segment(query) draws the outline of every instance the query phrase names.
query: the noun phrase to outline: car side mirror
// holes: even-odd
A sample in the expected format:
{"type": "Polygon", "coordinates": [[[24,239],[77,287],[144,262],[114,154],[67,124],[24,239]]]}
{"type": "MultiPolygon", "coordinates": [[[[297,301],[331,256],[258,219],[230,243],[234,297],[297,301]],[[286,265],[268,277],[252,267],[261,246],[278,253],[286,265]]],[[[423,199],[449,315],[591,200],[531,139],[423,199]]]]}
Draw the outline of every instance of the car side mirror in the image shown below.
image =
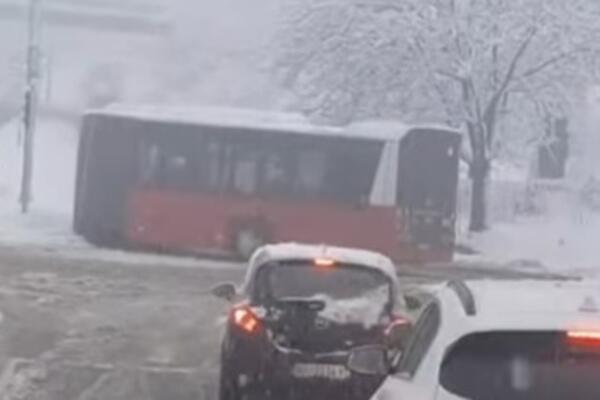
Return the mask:
{"type": "Polygon", "coordinates": [[[408,309],[408,310],[413,311],[418,310],[423,307],[423,303],[422,299],[414,295],[408,294],[404,296],[405,302],[408,309]]]}
{"type": "Polygon", "coordinates": [[[236,286],[232,283],[223,283],[213,287],[210,291],[210,293],[217,298],[225,300],[229,302],[233,301],[237,294],[237,290],[236,286]]]}
{"type": "Polygon", "coordinates": [[[390,372],[391,366],[388,357],[387,350],[382,346],[372,345],[374,346],[369,346],[359,347],[352,350],[348,358],[347,365],[348,369],[353,372],[362,375],[375,375],[379,376],[386,375],[390,372]]]}

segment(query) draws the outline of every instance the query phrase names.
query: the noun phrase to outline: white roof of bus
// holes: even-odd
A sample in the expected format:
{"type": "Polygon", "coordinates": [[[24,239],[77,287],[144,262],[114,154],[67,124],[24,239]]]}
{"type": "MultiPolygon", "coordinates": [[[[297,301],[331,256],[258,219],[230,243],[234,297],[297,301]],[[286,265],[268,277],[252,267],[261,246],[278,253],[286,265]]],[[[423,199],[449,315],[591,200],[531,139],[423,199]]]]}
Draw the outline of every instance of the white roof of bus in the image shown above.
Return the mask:
{"type": "Polygon", "coordinates": [[[183,107],[140,105],[127,105],[115,104],[103,109],[87,111],[86,115],[102,115],[128,118],[149,121],[192,124],[227,127],[233,127],[277,131],[315,135],[359,138],[381,140],[397,140],[401,138],[412,128],[428,128],[455,131],[450,128],[439,125],[421,125],[409,126],[398,121],[386,120],[370,120],[353,123],[346,127],[338,127],[313,124],[308,118],[298,113],[237,108],[211,107],[183,107]]]}
{"type": "Polygon", "coordinates": [[[339,263],[346,264],[354,264],[377,270],[389,277],[393,282],[397,282],[397,276],[396,269],[392,261],[387,257],[379,253],[369,251],[360,249],[336,247],[323,245],[315,245],[292,243],[284,243],[282,244],[268,245],[258,249],[250,261],[246,279],[246,283],[252,280],[258,268],[265,263],[290,260],[312,260],[323,258],[331,259],[339,263]]]}
{"type": "Polygon", "coordinates": [[[390,139],[399,139],[401,138],[412,129],[425,129],[449,131],[461,135],[460,131],[445,125],[428,123],[429,124],[419,124],[409,125],[396,120],[383,120],[366,120],[353,123],[346,127],[345,129],[353,135],[351,136],[358,136],[367,135],[371,132],[377,132],[377,135],[390,139]]]}
{"type": "Polygon", "coordinates": [[[265,130],[297,132],[307,134],[334,136],[343,135],[344,131],[340,128],[313,124],[305,117],[298,113],[232,108],[206,107],[182,107],[113,105],[103,109],[91,111],[86,114],[114,116],[149,121],[192,124],[227,127],[233,127],[265,130]]]}

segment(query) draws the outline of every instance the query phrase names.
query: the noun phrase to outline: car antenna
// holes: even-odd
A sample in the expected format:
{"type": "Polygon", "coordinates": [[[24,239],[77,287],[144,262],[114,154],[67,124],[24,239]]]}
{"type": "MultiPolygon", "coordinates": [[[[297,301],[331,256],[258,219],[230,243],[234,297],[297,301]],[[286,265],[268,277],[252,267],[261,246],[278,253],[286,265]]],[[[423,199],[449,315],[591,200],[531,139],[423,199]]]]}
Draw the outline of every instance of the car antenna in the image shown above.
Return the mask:
{"type": "Polygon", "coordinates": [[[328,256],[327,255],[328,246],[327,245],[323,243],[322,245],[321,243],[321,255],[324,257],[328,256]]]}

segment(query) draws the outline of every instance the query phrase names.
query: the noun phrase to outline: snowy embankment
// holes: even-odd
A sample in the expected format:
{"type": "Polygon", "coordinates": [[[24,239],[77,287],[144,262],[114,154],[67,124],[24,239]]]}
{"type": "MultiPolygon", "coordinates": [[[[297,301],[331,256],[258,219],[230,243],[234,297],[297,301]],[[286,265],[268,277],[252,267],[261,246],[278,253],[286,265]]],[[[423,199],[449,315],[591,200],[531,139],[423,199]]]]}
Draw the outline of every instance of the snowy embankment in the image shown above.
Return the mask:
{"type": "Polygon", "coordinates": [[[498,224],[494,226],[487,232],[475,234],[465,232],[460,239],[461,243],[473,249],[480,254],[473,256],[457,256],[461,260],[468,260],[475,261],[480,260],[491,261],[495,263],[510,263],[532,268],[544,266],[551,270],[566,273],[576,273],[581,271],[594,272],[600,272],[600,215],[588,214],[580,217],[576,215],[561,215],[550,217],[522,218],[510,223],[498,224]]]}
{"type": "Polygon", "coordinates": [[[553,181],[530,181],[525,174],[508,176],[504,173],[490,183],[488,201],[491,226],[488,231],[477,234],[468,232],[469,196],[468,190],[460,199],[458,241],[461,247],[475,251],[476,255],[457,255],[456,260],[476,262],[487,261],[494,264],[523,269],[539,269],[543,267],[552,271],[562,273],[577,273],[583,270],[600,272],[600,208],[595,203],[594,197],[586,196],[585,185],[586,179],[571,177],[565,180],[553,181]]]}
{"type": "Polygon", "coordinates": [[[97,248],[89,244],[72,232],[69,220],[64,217],[35,211],[25,217],[16,211],[0,213],[0,250],[8,248],[26,252],[32,255],[46,255],[61,259],[90,261],[141,266],[145,265],[186,268],[223,269],[240,269],[239,263],[212,260],[200,260],[195,258],[171,256],[157,254],[129,252],[97,248]]]}

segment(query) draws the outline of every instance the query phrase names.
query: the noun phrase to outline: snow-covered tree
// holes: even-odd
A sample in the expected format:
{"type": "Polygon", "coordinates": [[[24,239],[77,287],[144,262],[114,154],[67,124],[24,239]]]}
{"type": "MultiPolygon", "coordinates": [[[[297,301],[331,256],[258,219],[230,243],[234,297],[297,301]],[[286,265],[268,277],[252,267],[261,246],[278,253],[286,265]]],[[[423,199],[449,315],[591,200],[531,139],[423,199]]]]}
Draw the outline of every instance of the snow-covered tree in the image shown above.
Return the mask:
{"type": "MultiPolygon", "coordinates": [[[[504,133],[503,126],[543,126],[544,118],[565,115],[576,90],[596,79],[600,46],[600,2],[592,0],[289,0],[290,10],[282,36],[282,50],[278,65],[286,83],[295,90],[305,111],[341,123],[362,117],[395,116],[412,121],[436,120],[465,128],[469,150],[464,158],[470,165],[472,184],[471,229],[476,231],[486,229],[486,188],[492,159],[517,135],[504,133]]],[[[526,128],[520,135],[530,135],[526,128]]]]}

